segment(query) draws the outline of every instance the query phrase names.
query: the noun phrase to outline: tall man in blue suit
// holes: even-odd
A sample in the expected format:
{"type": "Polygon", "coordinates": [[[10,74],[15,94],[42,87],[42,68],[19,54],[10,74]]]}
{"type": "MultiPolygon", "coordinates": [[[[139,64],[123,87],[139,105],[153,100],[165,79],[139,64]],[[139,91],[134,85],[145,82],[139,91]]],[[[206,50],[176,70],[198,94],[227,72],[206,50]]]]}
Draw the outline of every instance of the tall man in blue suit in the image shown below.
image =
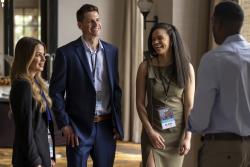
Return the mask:
{"type": "Polygon", "coordinates": [[[120,106],[121,94],[121,90],[118,84],[118,53],[117,48],[99,39],[99,35],[101,28],[99,13],[97,6],[85,4],[76,13],[77,17],[78,27],[82,32],[82,36],[76,40],[67,44],[57,49],[52,76],[50,84],[50,94],[53,101],[53,109],[58,126],[62,131],[63,135],[66,139],[67,144],[66,149],[67,155],[68,167],[87,167],[87,160],[90,154],[93,161],[93,166],[98,167],[112,167],[113,165],[116,147],[116,139],[123,138],[123,131],[121,123],[121,110],[120,106]]]}

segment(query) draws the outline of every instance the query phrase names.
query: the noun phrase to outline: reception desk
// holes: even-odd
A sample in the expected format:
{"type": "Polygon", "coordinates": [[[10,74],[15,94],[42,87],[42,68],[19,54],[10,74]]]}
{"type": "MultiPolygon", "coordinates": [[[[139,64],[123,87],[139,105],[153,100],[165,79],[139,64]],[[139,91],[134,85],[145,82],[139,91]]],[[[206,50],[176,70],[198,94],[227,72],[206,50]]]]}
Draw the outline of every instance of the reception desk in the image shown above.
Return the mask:
{"type": "MultiPolygon", "coordinates": [[[[0,101],[0,147],[11,147],[13,142],[14,136],[14,121],[12,117],[11,119],[11,114],[9,114],[10,109],[9,104],[8,95],[10,87],[4,87],[4,88],[0,86],[0,94],[1,92],[0,101]]],[[[61,134],[61,133],[57,128],[55,124],[55,139],[56,145],[64,145],[65,143],[65,141],[61,134]]]]}

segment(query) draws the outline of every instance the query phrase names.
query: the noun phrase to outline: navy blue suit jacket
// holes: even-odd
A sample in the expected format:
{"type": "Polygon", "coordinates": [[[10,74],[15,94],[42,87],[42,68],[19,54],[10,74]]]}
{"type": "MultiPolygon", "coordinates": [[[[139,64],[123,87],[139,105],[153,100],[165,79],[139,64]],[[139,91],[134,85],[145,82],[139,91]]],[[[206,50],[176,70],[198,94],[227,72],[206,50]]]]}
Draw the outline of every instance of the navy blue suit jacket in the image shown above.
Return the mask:
{"type": "MultiPolygon", "coordinates": [[[[50,83],[50,95],[53,101],[52,109],[53,109],[58,127],[60,129],[65,126],[68,125],[72,126],[78,136],[83,140],[90,136],[94,123],[93,123],[95,111],[96,99],[96,94],[93,82],[93,78],[85,52],[85,50],[80,37],[78,39],[68,44],[57,49],[53,68],[53,72],[50,83]]],[[[115,127],[119,134],[123,139],[123,131],[121,121],[121,90],[118,83],[119,78],[118,73],[118,50],[113,46],[103,41],[101,41],[104,48],[104,53],[107,66],[108,77],[111,90],[111,98],[112,118],[114,129],[115,127]]]]}

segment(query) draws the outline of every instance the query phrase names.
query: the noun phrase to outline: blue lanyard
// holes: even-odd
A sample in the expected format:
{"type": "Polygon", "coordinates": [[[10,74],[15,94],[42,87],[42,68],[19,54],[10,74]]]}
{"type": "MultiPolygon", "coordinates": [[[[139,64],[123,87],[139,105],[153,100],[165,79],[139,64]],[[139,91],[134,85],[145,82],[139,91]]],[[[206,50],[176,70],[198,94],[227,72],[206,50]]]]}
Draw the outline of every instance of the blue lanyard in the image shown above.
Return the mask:
{"type": "Polygon", "coordinates": [[[51,111],[50,110],[48,106],[49,106],[48,103],[48,102],[45,95],[43,90],[41,89],[40,85],[36,79],[35,80],[36,85],[37,84],[40,89],[43,100],[45,100],[46,104],[46,113],[48,121],[52,121],[51,111]]]}
{"type": "Polygon", "coordinates": [[[91,60],[92,72],[93,78],[95,78],[95,74],[97,62],[97,52],[90,52],[91,56],[91,58],[90,56],[91,60]],[[95,56],[95,58],[92,57],[95,56]]]}
{"type": "Polygon", "coordinates": [[[52,121],[52,118],[50,110],[48,106],[48,103],[44,93],[42,89],[41,92],[42,96],[46,103],[46,112],[48,120],[48,121],[52,121]]]}

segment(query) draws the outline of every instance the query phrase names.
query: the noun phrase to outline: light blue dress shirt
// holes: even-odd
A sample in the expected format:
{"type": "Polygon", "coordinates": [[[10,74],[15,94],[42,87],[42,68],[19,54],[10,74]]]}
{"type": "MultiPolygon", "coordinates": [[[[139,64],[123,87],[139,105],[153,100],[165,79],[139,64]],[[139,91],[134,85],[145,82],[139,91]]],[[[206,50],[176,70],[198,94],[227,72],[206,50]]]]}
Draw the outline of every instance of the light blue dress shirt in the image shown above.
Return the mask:
{"type": "Polygon", "coordinates": [[[191,131],[203,134],[214,133],[234,133],[242,136],[246,136],[250,135],[250,44],[241,35],[237,34],[228,37],[221,46],[205,54],[201,61],[198,72],[198,77],[193,110],[189,118],[189,128],[191,131]]]}
{"type": "Polygon", "coordinates": [[[104,48],[100,40],[99,42],[98,49],[93,51],[88,45],[86,41],[85,41],[83,37],[81,37],[85,49],[85,53],[87,56],[88,61],[90,69],[93,75],[93,69],[94,71],[94,84],[96,92],[96,109],[95,114],[98,115],[103,115],[108,114],[111,112],[110,99],[111,97],[110,92],[111,92],[108,79],[107,66],[107,64],[105,58],[104,48]]]}

